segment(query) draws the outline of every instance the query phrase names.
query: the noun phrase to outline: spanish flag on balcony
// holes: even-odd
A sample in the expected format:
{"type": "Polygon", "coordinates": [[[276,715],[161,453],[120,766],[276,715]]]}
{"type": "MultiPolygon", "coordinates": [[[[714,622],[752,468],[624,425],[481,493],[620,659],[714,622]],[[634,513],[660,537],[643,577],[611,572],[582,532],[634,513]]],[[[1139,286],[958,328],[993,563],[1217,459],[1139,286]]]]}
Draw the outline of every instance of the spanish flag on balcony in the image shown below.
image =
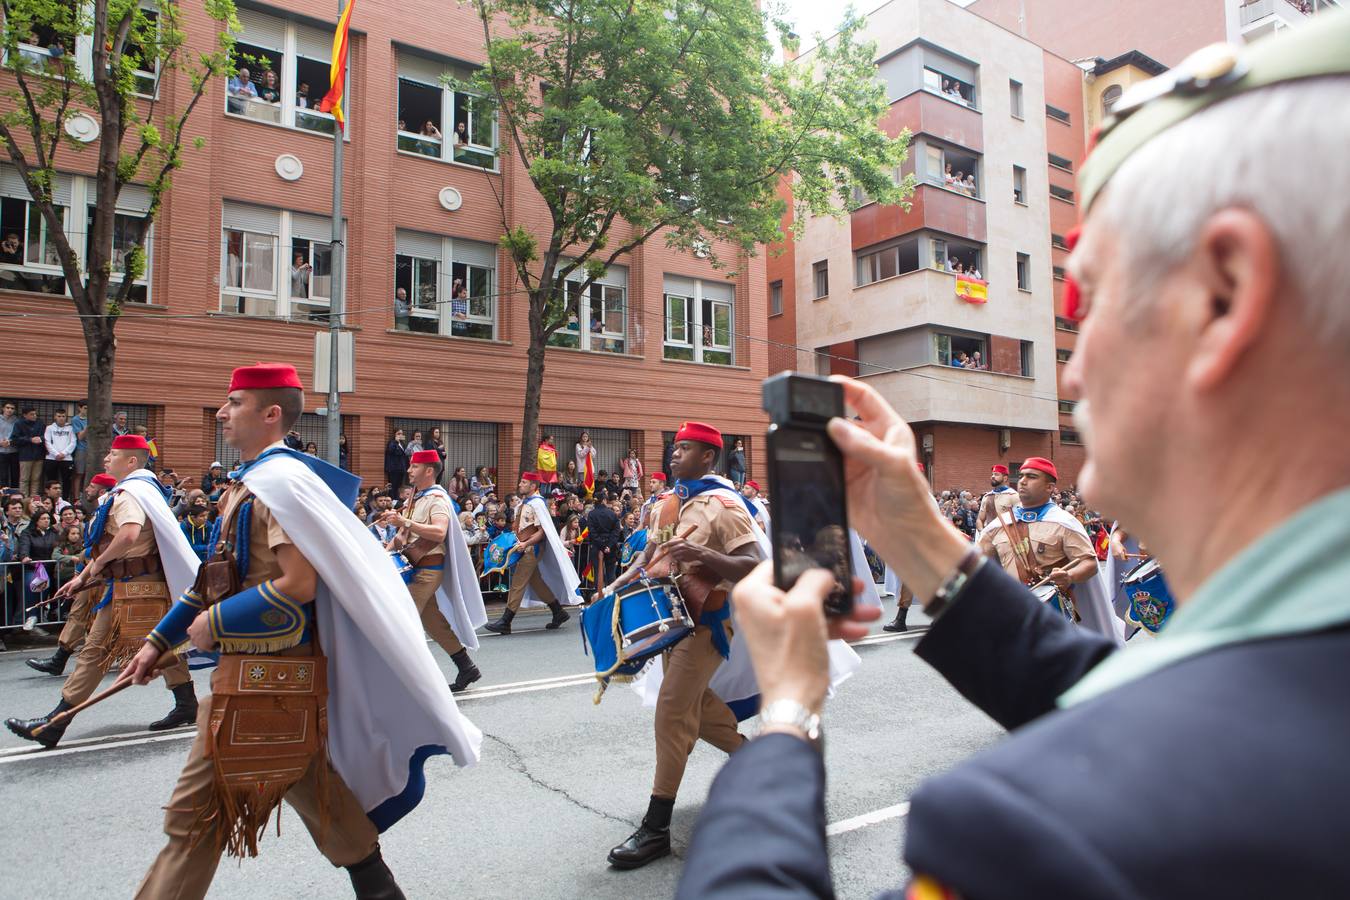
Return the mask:
{"type": "Polygon", "coordinates": [[[987,302],[987,291],[988,281],[957,275],[956,280],[956,296],[970,303],[982,304],[987,302]]]}
{"type": "Polygon", "coordinates": [[[339,128],[345,132],[345,118],[342,104],[346,74],[349,45],[349,26],[355,0],[347,0],[346,5],[340,17],[334,36],[330,67],[330,88],[319,104],[319,111],[333,114],[339,128]]]}

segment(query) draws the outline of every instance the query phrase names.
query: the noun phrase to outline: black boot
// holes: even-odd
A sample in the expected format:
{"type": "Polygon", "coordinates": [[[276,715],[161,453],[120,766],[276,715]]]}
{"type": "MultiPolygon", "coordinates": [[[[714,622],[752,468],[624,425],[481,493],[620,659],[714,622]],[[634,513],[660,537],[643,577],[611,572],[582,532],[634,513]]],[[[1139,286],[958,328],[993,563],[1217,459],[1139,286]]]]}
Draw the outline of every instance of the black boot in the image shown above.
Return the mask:
{"type": "Polygon", "coordinates": [[[887,632],[907,632],[907,627],[906,620],[909,607],[897,608],[897,613],[895,619],[887,625],[883,626],[883,630],[887,632]]]}
{"type": "Polygon", "coordinates": [[[62,675],[72,652],[59,645],[51,657],[44,659],[29,659],[25,662],[30,668],[43,673],[55,676],[62,675]]]}
{"type": "Polygon", "coordinates": [[[552,620],[544,626],[548,630],[553,630],[557,629],[570,620],[571,616],[563,608],[560,603],[554,601],[549,607],[552,612],[552,620]]]}
{"type": "Polygon", "coordinates": [[[63,735],[69,723],[69,719],[43,729],[40,734],[33,734],[34,729],[47,724],[57,714],[71,708],[71,705],[62,699],[51,713],[41,717],[27,720],[12,718],[6,720],[5,724],[10,731],[22,738],[39,743],[45,748],[50,749],[56,745],[63,735]]]}
{"type": "Polygon", "coordinates": [[[394,880],[393,874],[383,860],[378,846],[372,854],[360,862],[347,867],[355,895],[358,900],[406,900],[405,896],[394,880]]]}
{"type": "Polygon", "coordinates": [[[636,869],[671,853],[669,826],[674,804],[674,799],[664,799],[653,796],[650,800],[649,807],[640,827],[622,843],[611,850],[607,861],[617,869],[636,869]]]}
{"type": "Polygon", "coordinates": [[[483,627],[488,631],[502,635],[507,635],[511,634],[511,623],[515,616],[515,612],[509,609],[505,609],[497,620],[488,623],[483,627]]]}
{"type": "Polygon", "coordinates": [[[462,649],[450,657],[455,664],[458,671],[456,679],[449,686],[452,693],[460,693],[473,683],[481,679],[481,673],[469,656],[467,649],[462,649]]]}
{"type": "Polygon", "coordinates": [[[152,731],[159,731],[195,723],[198,711],[198,703],[195,696],[193,684],[189,682],[172,688],[175,705],[165,717],[150,724],[147,728],[152,731]]]}

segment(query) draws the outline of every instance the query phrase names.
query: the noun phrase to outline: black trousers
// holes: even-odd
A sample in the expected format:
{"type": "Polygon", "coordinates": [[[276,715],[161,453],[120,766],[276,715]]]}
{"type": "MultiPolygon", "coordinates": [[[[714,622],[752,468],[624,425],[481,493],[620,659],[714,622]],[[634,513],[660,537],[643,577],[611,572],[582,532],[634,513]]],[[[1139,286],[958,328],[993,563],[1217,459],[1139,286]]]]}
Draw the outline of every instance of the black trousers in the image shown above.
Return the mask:
{"type": "Polygon", "coordinates": [[[0,453],[0,486],[9,487],[17,487],[20,473],[18,452],[0,453]]]}
{"type": "Polygon", "coordinates": [[[55,480],[60,482],[64,496],[68,498],[70,495],[75,466],[73,459],[59,460],[44,460],[43,469],[44,490],[47,482],[55,480]]]}

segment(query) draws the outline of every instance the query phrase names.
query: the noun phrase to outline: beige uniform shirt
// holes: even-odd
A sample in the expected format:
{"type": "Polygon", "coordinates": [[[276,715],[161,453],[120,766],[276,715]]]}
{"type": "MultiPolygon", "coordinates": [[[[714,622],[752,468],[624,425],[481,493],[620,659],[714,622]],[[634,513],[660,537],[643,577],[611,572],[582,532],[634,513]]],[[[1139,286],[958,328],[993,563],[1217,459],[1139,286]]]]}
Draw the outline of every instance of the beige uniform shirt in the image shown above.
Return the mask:
{"type": "Polygon", "coordinates": [[[981,529],[986,525],[995,520],[998,515],[1011,516],[1012,509],[1019,503],[1019,494],[1014,490],[987,493],[982,500],[977,518],[977,529],[981,529]]]}
{"type": "MultiPolygon", "coordinates": [[[[407,518],[412,522],[418,524],[431,524],[438,516],[447,520],[454,514],[447,494],[436,491],[413,501],[407,518]]],[[[443,545],[416,536],[410,531],[403,534],[404,546],[415,545],[417,550],[429,553],[439,552],[437,548],[443,545]]]]}
{"type": "Polygon", "coordinates": [[[157,555],[154,527],[148,522],[146,513],[139,503],[126,491],[121,491],[115,495],[106,523],[103,541],[111,540],[123,525],[136,524],[142,526],[139,536],[123,554],[121,559],[157,555]]]}
{"type": "MultiPolygon", "coordinates": [[[[293,543],[274,516],[261,500],[254,497],[251,511],[247,571],[243,580],[244,588],[251,587],[266,581],[280,578],[283,573],[277,558],[277,549],[284,545],[293,543]]],[[[229,524],[237,513],[240,503],[250,494],[241,486],[229,488],[222,514],[223,519],[229,524]]],[[[223,535],[228,527],[221,530],[223,535]]]]}
{"type": "MultiPolygon", "coordinates": [[[[1021,546],[1025,558],[1027,550],[1038,571],[1030,574],[1038,580],[1052,568],[1065,568],[1088,558],[1096,560],[1096,554],[1087,536],[1061,523],[1049,521],[1025,523],[1030,542],[1021,546]]],[[[999,526],[997,518],[980,533],[979,545],[988,556],[996,553],[1003,568],[1015,578],[1019,577],[1012,544],[1008,535],[1016,536],[1020,529],[1014,527],[1010,515],[1004,517],[1006,528],[999,526]]]]}
{"type": "Polygon", "coordinates": [[[539,517],[536,509],[528,502],[522,502],[517,513],[515,530],[518,537],[522,530],[540,526],[539,517]]]}
{"type": "MultiPolygon", "coordinates": [[[[661,544],[676,536],[683,536],[691,543],[702,545],[725,555],[730,555],[740,548],[757,542],[754,526],[744,505],[736,500],[705,492],[679,504],[678,517],[673,529],[658,527],[664,517],[659,513],[654,514],[659,525],[649,531],[649,543],[661,544]]],[[[722,580],[715,589],[731,589],[732,582],[722,580]]],[[[673,496],[664,503],[679,503],[673,496]]],[[[668,515],[670,509],[666,507],[660,511],[668,515]]]]}

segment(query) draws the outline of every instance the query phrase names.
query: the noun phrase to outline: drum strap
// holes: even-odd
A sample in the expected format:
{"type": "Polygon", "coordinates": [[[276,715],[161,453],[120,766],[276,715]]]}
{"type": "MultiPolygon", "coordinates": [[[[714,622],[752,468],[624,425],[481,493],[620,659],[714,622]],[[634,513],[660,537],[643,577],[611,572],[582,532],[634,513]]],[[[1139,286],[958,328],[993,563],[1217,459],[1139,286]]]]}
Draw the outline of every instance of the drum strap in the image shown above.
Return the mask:
{"type": "Polygon", "coordinates": [[[1033,562],[1024,556],[1019,540],[1026,540],[1029,553],[1030,542],[1029,531],[1024,524],[1014,522],[1013,528],[1010,532],[1003,513],[998,513],[997,518],[1000,528],[1005,537],[1009,541],[1018,575],[1023,584],[1031,585],[1036,579],[1034,574],[1036,568],[1033,562]]]}

